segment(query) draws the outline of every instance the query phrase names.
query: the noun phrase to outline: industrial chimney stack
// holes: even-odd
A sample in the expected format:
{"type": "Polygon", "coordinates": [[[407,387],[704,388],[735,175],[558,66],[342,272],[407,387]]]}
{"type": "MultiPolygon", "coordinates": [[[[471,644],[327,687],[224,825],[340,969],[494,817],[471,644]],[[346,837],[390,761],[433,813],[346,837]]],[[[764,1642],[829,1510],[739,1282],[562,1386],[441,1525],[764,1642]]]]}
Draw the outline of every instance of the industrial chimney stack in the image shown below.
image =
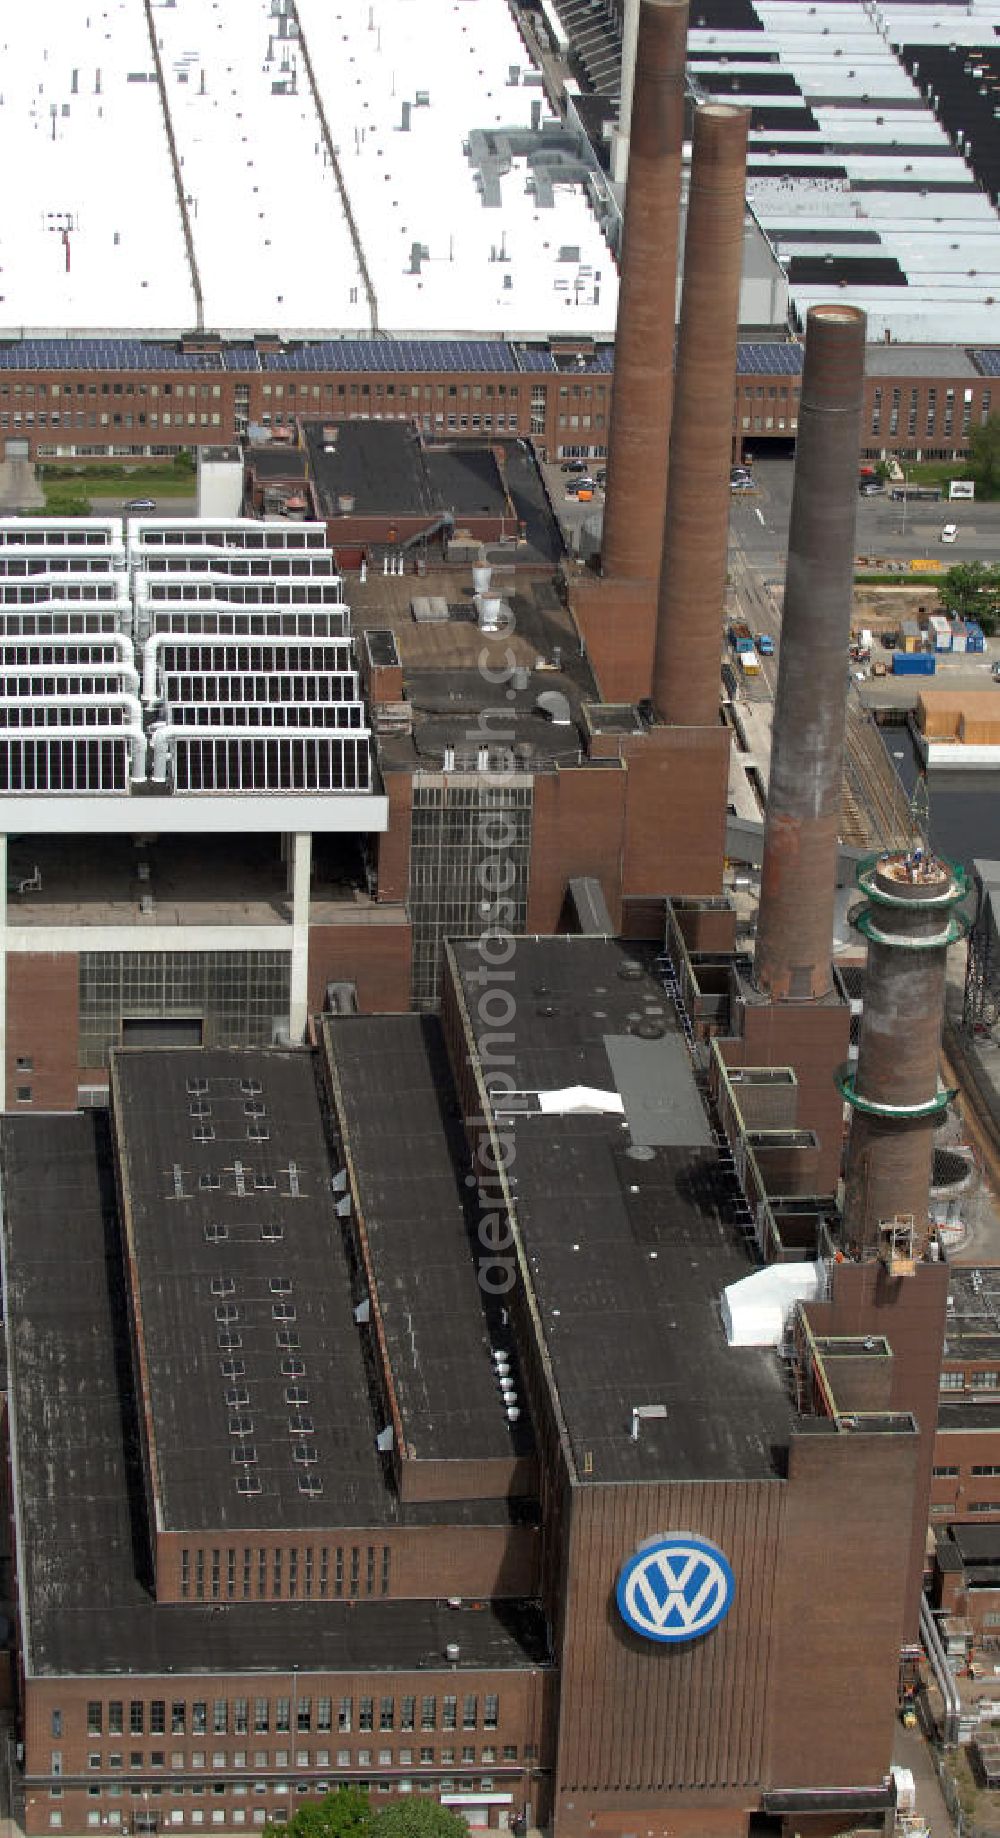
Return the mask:
{"type": "Polygon", "coordinates": [[[918,844],[911,850],[867,861],[858,870],[858,884],[868,900],[853,919],[868,947],[857,1070],[845,1070],[840,1089],[853,1111],[847,1158],[844,1216],[844,1241],[860,1255],[904,1262],[907,1234],[918,1257],[926,1247],[934,1130],[952,1094],[939,1085],[938,1072],[948,946],[964,935],[964,922],[953,911],[968,889],[966,874],[918,844]]]}
{"type": "Polygon", "coordinates": [[[834,899],[843,785],[847,665],[852,611],[858,462],[865,361],[865,315],[850,306],[818,305],[808,313],[788,549],[778,684],[774,713],[760,905],[756,935],[755,980],[759,991],[777,1001],[816,1002],[830,994],[834,899]]]}
{"type": "Polygon", "coordinates": [[[674,339],[679,207],[684,113],[687,0],[641,0],[630,129],[629,171],[621,263],[621,279],[615,348],[615,367],[607,462],[608,485],[603,522],[602,574],[620,581],[655,583],[659,572],[666,493],[674,339]]]}
{"type": "Polygon", "coordinates": [[[684,726],[709,726],[718,723],[720,698],[719,642],[726,587],[732,441],[732,393],[736,367],[745,208],[745,177],[748,116],[744,109],[708,103],[696,109],[685,244],[682,297],[669,454],[669,481],[658,598],[652,702],[663,721],[684,726]]]}

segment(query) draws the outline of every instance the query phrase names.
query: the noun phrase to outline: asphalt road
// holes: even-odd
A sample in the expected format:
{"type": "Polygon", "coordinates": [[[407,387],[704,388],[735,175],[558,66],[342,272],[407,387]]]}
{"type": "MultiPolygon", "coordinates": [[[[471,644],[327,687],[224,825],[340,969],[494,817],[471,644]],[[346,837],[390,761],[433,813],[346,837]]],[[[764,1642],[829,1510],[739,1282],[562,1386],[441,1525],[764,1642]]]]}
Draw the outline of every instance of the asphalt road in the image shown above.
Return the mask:
{"type": "MultiPolygon", "coordinates": [[[[888,495],[866,497],[858,495],[855,554],[897,560],[934,559],[949,567],[959,561],[1000,562],[1000,502],[894,503],[888,495]],[[940,541],[942,527],[949,521],[959,526],[956,543],[947,546],[940,541]]],[[[792,458],[760,458],[752,468],[757,490],[733,496],[731,530],[755,565],[769,566],[783,561],[789,522],[793,469],[792,458]]]]}

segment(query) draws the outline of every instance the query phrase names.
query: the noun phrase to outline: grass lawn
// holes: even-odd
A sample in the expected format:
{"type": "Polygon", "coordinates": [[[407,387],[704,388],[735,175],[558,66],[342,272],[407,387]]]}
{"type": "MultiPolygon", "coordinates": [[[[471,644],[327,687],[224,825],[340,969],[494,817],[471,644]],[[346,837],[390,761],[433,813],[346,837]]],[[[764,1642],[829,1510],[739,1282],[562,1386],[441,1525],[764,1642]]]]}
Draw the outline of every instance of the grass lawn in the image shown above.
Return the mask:
{"type": "Polygon", "coordinates": [[[961,460],[948,461],[936,460],[930,461],[900,463],[904,472],[910,483],[920,485],[940,485],[944,487],[944,496],[947,497],[947,485],[953,479],[960,480],[966,477],[965,463],[961,460]]]}
{"type": "Polygon", "coordinates": [[[168,463],[162,466],[142,465],[136,467],[86,466],[39,467],[38,476],[48,505],[51,499],[81,495],[91,499],[126,499],[148,496],[156,500],[194,497],[197,489],[196,472],[179,469],[168,463]]]}

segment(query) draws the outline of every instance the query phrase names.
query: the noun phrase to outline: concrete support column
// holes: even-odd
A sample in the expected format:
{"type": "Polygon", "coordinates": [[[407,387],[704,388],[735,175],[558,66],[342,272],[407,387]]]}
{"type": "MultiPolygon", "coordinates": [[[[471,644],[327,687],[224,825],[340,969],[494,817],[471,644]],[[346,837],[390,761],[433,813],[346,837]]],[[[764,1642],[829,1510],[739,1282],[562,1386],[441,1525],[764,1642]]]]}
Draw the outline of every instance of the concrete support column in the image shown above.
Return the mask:
{"type": "Polygon", "coordinates": [[[310,905],[312,840],[311,833],[297,833],[290,838],[291,888],[293,908],[293,925],[289,1017],[289,1033],[293,1043],[300,1043],[304,1037],[308,1016],[309,927],[310,905]]]}
{"type": "Polygon", "coordinates": [[[669,488],[660,574],[652,697],[656,711],[667,723],[688,726],[712,725],[718,721],[720,696],[720,636],[727,574],[732,430],[732,385],[736,369],[745,204],[747,111],[729,105],[705,104],[695,112],[681,307],[669,458],[669,488]]]}
{"type": "Polygon", "coordinates": [[[683,136],[687,0],[641,0],[631,121],[628,188],[625,209],[613,392],[608,442],[607,483],[602,545],[602,573],[614,579],[655,583],[659,570],[665,506],[674,337],[680,182],[683,136]]]}

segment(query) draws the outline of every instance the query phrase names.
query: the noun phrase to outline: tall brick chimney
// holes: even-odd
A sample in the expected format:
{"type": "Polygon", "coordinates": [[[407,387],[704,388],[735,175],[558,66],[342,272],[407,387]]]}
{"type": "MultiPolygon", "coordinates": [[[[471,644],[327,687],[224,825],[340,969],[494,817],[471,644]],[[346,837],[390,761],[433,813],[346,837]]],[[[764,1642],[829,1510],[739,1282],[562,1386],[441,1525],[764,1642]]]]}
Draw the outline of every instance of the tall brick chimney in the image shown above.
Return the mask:
{"type": "Polygon", "coordinates": [[[717,723],[720,700],[720,631],[724,608],[727,569],[733,386],[736,364],[745,205],[747,112],[729,105],[705,104],[695,112],[683,276],[683,285],[669,454],[669,483],[659,585],[652,698],[657,713],[667,722],[691,727],[717,723]]]}

